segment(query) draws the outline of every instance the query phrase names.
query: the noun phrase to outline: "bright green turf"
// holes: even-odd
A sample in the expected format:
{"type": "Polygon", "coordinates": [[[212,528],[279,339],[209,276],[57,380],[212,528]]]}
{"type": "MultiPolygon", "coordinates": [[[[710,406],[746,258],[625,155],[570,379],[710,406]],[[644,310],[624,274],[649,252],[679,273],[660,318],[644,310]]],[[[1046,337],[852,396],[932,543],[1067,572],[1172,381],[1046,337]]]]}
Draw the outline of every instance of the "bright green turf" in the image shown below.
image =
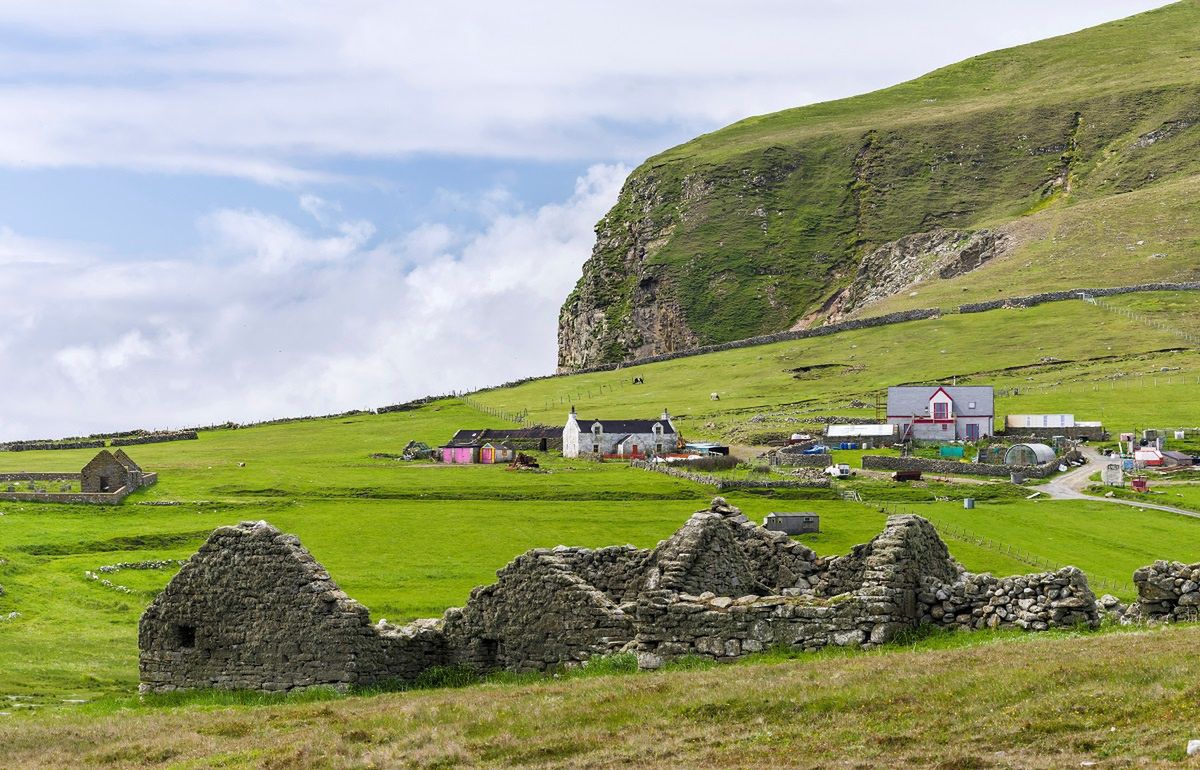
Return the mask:
{"type": "MultiPolygon", "coordinates": [[[[397,453],[411,438],[437,445],[458,429],[499,424],[460,402],[448,400],[409,412],[304,421],[246,429],[205,431],[197,441],[135,446],[128,451],[162,480],[114,508],[0,502],[1,616],[16,611],[20,618],[0,621],[0,694],[32,694],[47,702],[128,692],[136,685],[136,620],[173,571],[121,571],[104,577],[133,591],[124,594],[83,576],[108,563],[189,556],[214,526],[261,518],[299,536],[350,594],[391,621],[440,614],[527,547],[565,544],[654,546],[714,495],[711,488],[617,464],[542,458],[544,472],[513,472],[501,467],[451,467],[370,458],[371,453],[397,453]],[[149,501],[180,501],[180,506],[143,506],[149,501]]],[[[633,417],[657,414],[664,405],[679,413],[688,436],[736,437],[757,430],[792,430],[802,423],[779,421],[780,416],[804,420],[830,412],[874,417],[874,409],[848,406],[890,383],[1028,366],[972,379],[1022,389],[1027,395],[1000,398],[998,411],[1067,411],[1103,417],[1113,427],[1194,423],[1200,402],[1194,382],[1199,369],[1193,352],[1154,353],[1180,343],[1176,337],[1082,303],[1064,303],[1027,310],[960,316],[674,361],[613,373],[558,378],[476,395],[482,405],[514,412],[528,407],[536,420],[559,424],[569,402],[586,415],[633,417]],[[843,362],[848,368],[797,381],[789,369],[820,362],[843,362]],[[1074,359],[1067,365],[1040,365],[1045,355],[1074,359]]],[[[821,554],[837,554],[875,535],[885,522],[880,507],[897,505],[968,533],[965,539],[947,533],[951,550],[969,569],[1007,574],[1035,570],[1029,562],[1078,565],[1100,580],[1127,584],[1131,570],[1157,558],[1196,559],[1200,520],[1089,503],[1026,502],[1023,491],[1003,483],[898,485],[863,478],[852,482],[868,503],[841,501],[823,490],[729,497],[756,520],[771,511],[813,511],[822,515],[822,533],[805,539],[821,554]],[[981,499],[974,513],[960,508],[964,495],[981,499]]],[[[92,451],[0,453],[0,470],[68,470],[80,467],[92,451]]],[[[1177,319],[1192,311],[1195,297],[1166,294],[1140,297],[1141,308],[1177,319]]]]}

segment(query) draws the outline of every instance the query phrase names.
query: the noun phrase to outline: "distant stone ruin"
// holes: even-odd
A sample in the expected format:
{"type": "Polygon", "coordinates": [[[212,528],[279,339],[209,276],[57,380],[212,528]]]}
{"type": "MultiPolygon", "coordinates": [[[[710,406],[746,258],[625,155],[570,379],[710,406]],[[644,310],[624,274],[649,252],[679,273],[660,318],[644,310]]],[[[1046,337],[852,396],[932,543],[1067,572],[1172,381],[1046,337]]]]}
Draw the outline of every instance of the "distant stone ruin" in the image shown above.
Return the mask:
{"type": "Polygon", "coordinates": [[[1076,569],[1007,578],[968,574],[955,562],[929,522],[917,516],[891,516],[882,534],[841,557],[823,558],[783,534],[759,527],[718,497],[709,509],[695,514],[675,534],[651,550],[631,547],[534,549],[499,570],[496,583],[474,589],[464,607],[449,609],[440,620],[421,620],[402,627],[370,623],[367,609],[345,595],[297,539],[261,522],[218,529],[147,609],[139,626],[142,691],[157,692],[191,688],[239,688],[280,691],[325,684],[340,688],[409,680],[433,666],[466,665],[481,670],[543,671],[616,652],[634,652],[644,668],[688,653],[726,661],[776,645],[812,650],[831,645],[871,648],[922,624],[970,629],[1019,628],[1033,631],[1100,623],[1096,602],[1083,573],[1076,569]]]}
{"type": "Polygon", "coordinates": [[[156,483],[158,474],[145,471],[120,448],[112,452],[103,448],[78,472],[32,472],[0,473],[0,484],[7,485],[7,491],[0,491],[0,501],[106,504],[117,504],[134,491],[156,483]],[[21,482],[28,483],[29,489],[22,491],[15,486],[21,482]],[[77,483],[80,491],[72,491],[77,483]],[[52,491],[51,486],[58,487],[57,491],[52,491]]]}

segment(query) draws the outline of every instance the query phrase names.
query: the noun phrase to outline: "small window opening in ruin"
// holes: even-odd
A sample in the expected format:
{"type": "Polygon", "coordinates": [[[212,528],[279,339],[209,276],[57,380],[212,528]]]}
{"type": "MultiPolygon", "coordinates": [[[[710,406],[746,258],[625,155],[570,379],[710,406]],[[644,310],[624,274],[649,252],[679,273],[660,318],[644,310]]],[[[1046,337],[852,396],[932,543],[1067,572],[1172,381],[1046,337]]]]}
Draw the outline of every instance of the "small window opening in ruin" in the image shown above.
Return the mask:
{"type": "Polygon", "coordinates": [[[499,639],[480,639],[480,648],[481,664],[486,668],[499,667],[500,645],[499,639]]]}
{"type": "Polygon", "coordinates": [[[176,628],[176,634],[179,647],[189,649],[194,648],[196,639],[196,627],[188,625],[178,625],[176,628]]]}
{"type": "Polygon", "coordinates": [[[110,482],[109,477],[105,476],[101,476],[99,482],[100,492],[106,492],[110,491],[110,482]]]}

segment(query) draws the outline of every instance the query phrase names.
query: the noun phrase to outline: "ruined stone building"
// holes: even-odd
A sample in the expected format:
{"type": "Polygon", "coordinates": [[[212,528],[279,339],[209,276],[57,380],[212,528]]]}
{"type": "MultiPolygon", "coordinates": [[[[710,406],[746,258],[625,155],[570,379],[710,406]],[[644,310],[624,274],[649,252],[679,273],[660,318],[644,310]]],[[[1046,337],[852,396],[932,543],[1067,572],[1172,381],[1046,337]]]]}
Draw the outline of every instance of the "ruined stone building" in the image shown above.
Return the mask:
{"type": "Polygon", "coordinates": [[[134,491],[157,482],[157,474],[145,471],[120,448],[114,452],[104,449],[99,452],[78,472],[21,472],[0,474],[0,483],[11,482],[8,491],[0,491],[0,500],[17,501],[106,504],[117,504],[134,491]],[[43,483],[47,486],[36,491],[17,491],[11,483],[16,482],[43,483]],[[80,492],[69,491],[74,482],[79,482],[80,492]],[[55,491],[50,487],[61,484],[61,490],[55,491]]]}
{"type": "Polygon", "coordinates": [[[433,666],[466,665],[482,670],[542,671],[615,652],[635,652],[643,668],[689,653],[726,661],[776,645],[813,650],[829,645],[872,647],[922,624],[969,629],[1010,627],[1031,630],[1099,624],[1098,610],[1085,576],[1077,569],[1006,578],[966,573],[951,557],[931,524],[918,516],[891,516],[882,534],[844,556],[823,558],[784,535],[759,527],[718,497],[710,508],[693,515],[680,530],[651,550],[631,547],[534,549],[499,570],[496,583],[474,589],[464,607],[449,609],[441,619],[420,620],[402,627],[370,623],[367,609],[345,595],[297,539],[261,522],[218,529],[146,610],[139,627],[141,681],[144,692],[203,687],[284,690],[323,684],[343,688],[411,678],[433,666]]]}
{"type": "Polygon", "coordinates": [[[144,485],[145,475],[142,469],[120,448],[113,452],[102,450],[81,469],[81,491],[95,493],[112,493],[124,488],[132,492],[144,485]]]}

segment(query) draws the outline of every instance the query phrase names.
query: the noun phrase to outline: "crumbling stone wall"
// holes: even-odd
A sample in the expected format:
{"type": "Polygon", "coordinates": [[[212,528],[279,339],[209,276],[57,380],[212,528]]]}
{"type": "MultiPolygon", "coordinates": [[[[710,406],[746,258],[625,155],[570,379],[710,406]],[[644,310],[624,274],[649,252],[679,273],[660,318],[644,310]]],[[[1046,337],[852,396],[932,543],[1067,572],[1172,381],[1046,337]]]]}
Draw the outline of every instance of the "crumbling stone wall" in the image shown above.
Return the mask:
{"type": "Polygon", "coordinates": [[[498,572],[496,583],[474,589],[464,607],[449,609],[440,620],[421,620],[402,628],[370,624],[367,610],[347,597],[299,542],[262,522],[218,529],[147,610],[139,630],[143,689],[154,692],[192,686],[281,690],[318,685],[349,687],[391,679],[410,680],[432,666],[459,664],[483,670],[542,671],[615,652],[634,652],[646,668],[689,653],[726,661],[779,644],[810,651],[829,645],[872,647],[922,623],[969,629],[1013,627],[1032,631],[1099,623],[1096,602],[1082,573],[1074,569],[1002,579],[963,572],[929,522],[917,516],[892,516],[881,534],[842,557],[823,558],[786,535],[761,528],[719,497],[708,509],[694,514],[676,533],[651,550],[632,547],[535,549],[518,557],[498,572]]]}
{"type": "Polygon", "coordinates": [[[1140,568],[1133,573],[1133,580],[1138,592],[1138,600],[1126,613],[1126,617],[1157,621],[1200,620],[1200,563],[1186,564],[1176,561],[1159,560],[1150,565],[1140,568]]]}
{"type": "Polygon", "coordinates": [[[217,529],[143,614],[139,626],[141,690],[149,693],[201,687],[279,691],[319,685],[347,688],[393,678],[410,678],[444,660],[444,638],[434,627],[417,625],[402,629],[370,625],[368,610],[347,596],[294,536],[284,534],[262,521],[217,529]]]}
{"type": "Polygon", "coordinates": [[[1044,478],[1058,472],[1059,465],[1080,459],[1082,455],[1076,451],[1072,451],[1059,458],[1035,466],[1012,466],[999,464],[977,463],[917,457],[903,457],[868,455],[862,456],[862,468],[869,470],[918,471],[929,473],[1006,477],[1015,472],[1031,478],[1044,478]]]}
{"type": "MultiPolygon", "coordinates": [[[[618,651],[634,637],[634,624],[629,605],[619,605],[612,596],[588,583],[576,569],[582,555],[568,548],[550,550],[542,549],[527,552],[499,571],[497,583],[474,589],[465,607],[446,612],[444,632],[452,663],[470,665],[481,670],[506,669],[517,671],[539,671],[558,665],[581,662],[592,657],[618,651]]],[[[604,549],[615,564],[637,563],[641,557],[618,549],[604,549]]],[[[591,571],[595,576],[610,576],[613,570],[601,568],[591,571]]],[[[609,586],[624,593],[625,588],[611,581],[609,586]]]]}
{"type": "Polygon", "coordinates": [[[997,578],[989,574],[966,575],[951,585],[929,587],[919,597],[922,622],[971,630],[987,628],[1018,628],[1024,630],[1043,631],[1053,627],[1096,626],[1099,622],[1099,607],[1084,574],[1073,566],[1052,572],[1004,578],[997,578]]]}

